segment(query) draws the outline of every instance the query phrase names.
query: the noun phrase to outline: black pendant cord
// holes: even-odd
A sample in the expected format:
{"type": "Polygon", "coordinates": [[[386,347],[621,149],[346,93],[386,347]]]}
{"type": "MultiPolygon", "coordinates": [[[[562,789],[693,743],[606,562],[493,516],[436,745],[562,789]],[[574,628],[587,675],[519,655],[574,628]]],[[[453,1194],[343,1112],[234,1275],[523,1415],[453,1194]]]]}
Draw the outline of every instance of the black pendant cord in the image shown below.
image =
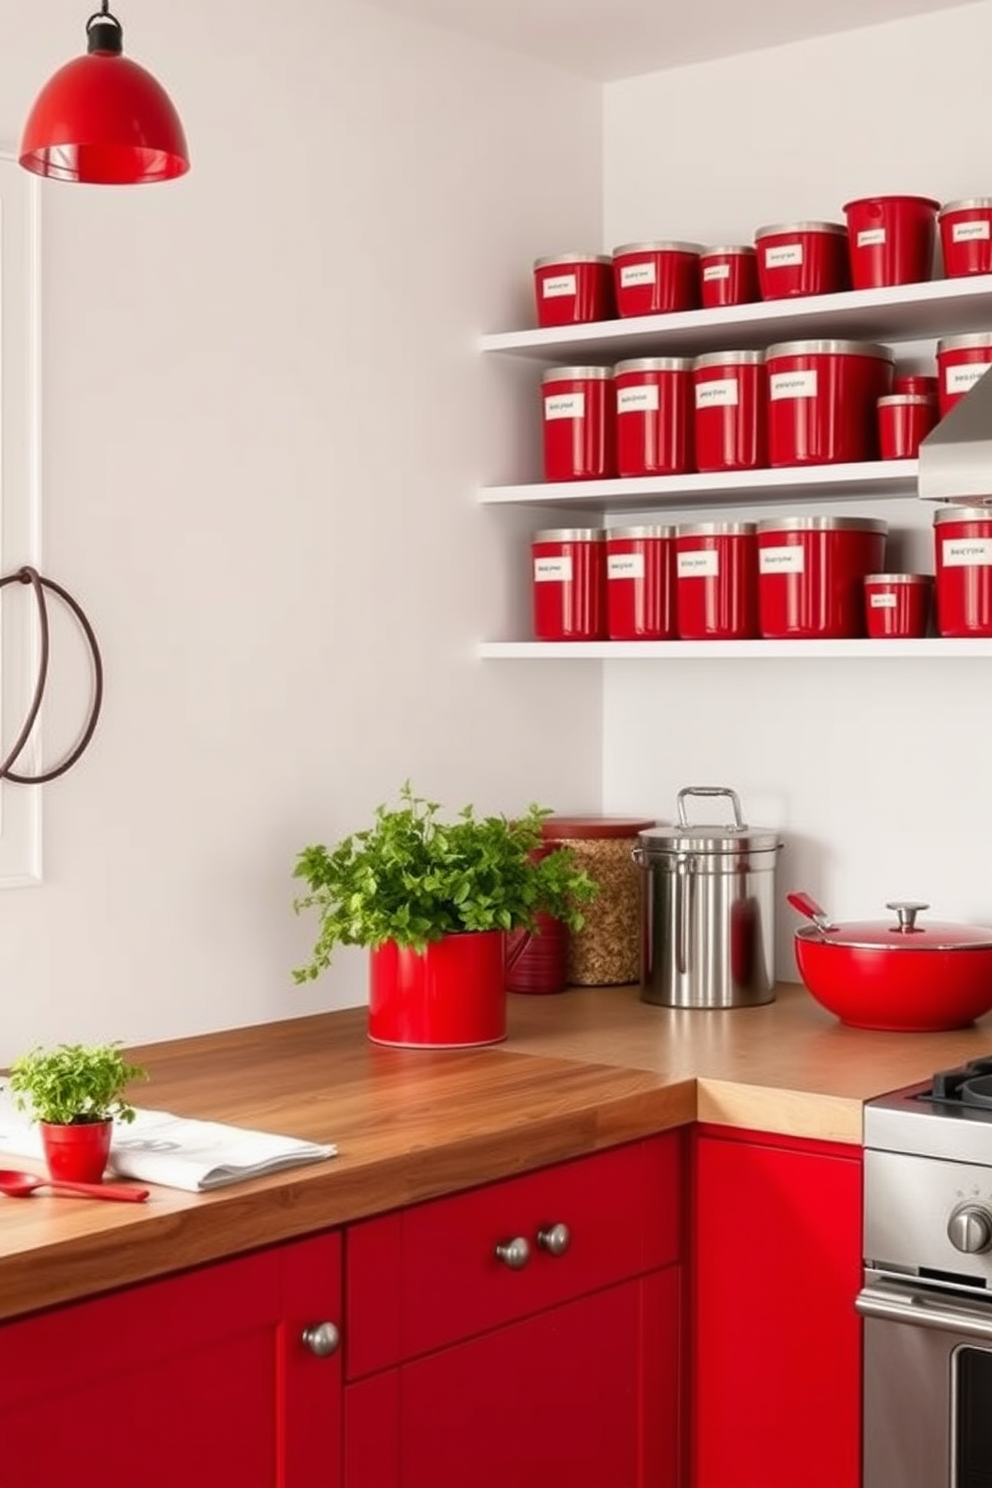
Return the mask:
{"type": "Polygon", "coordinates": [[[0,764],[0,779],[20,784],[43,784],[55,779],[68,771],[80,758],[93,736],[102,706],[104,684],[102,659],[94,630],[79,604],[64,588],[54,581],[41,575],[32,567],[25,565],[16,572],[0,579],[0,591],[10,584],[17,583],[31,586],[36,602],[40,634],[40,650],[38,670],[32,699],[23,725],[14,743],[0,764]],[[58,596],[73,613],[85,636],[94,666],[94,693],[86,725],[80,738],[71,751],[55,766],[33,777],[17,773],[12,768],[23,751],[36,722],[42,705],[47,681],[50,650],[50,627],[45,593],[46,589],[58,596]]]}

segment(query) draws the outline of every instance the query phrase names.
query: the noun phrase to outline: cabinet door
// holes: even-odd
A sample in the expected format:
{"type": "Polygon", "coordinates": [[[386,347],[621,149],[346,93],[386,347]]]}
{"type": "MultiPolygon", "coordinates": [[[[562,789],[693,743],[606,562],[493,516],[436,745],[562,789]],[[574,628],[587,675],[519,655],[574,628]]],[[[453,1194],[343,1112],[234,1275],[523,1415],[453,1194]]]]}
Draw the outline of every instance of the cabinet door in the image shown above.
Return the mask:
{"type": "Polygon", "coordinates": [[[5,1488],[51,1488],[60,1480],[79,1488],[177,1488],[181,1485],[239,1488],[340,1488],[341,1356],[317,1357],[303,1344],[303,1328],[340,1317],[340,1250],[338,1236],[328,1234],[6,1324],[0,1330],[0,1480],[5,1488]]]}
{"type": "Polygon", "coordinates": [[[746,1142],[708,1132],[696,1140],[693,1409],[695,1488],[858,1488],[860,1477],[861,1330],[854,1306],[862,1274],[860,1151],[823,1144],[782,1142],[752,1134],[746,1142]]]}
{"type": "Polygon", "coordinates": [[[349,1443],[347,1488],[545,1488],[550,1482],[613,1488],[680,1488],[678,1423],[679,1267],[672,1267],[577,1300],[410,1363],[346,1390],[345,1434],[349,1443]],[[379,1429],[371,1431],[369,1405],[376,1403],[379,1429]],[[382,1477],[385,1461],[394,1462],[398,1478],[382,1477]],[[381,1445],[393,1435],[397,1446],[388,1456],[381,1445]]]}

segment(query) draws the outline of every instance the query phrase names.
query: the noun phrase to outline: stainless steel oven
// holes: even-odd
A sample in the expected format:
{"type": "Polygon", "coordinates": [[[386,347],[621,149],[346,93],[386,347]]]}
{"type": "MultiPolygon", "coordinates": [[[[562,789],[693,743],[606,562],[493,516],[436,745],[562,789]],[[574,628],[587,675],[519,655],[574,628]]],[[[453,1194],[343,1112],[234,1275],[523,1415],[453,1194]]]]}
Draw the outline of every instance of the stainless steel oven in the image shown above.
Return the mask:
{"type": "Polygon", "coordinates": [[[864,1320],[864,1488],[992,1488],[992,1059],[934,1076],[933,1081],[868,1104],[865,1115],[865,1275],[857,1306],[864,1320]],[[968,1098],[968,1081],[989,1103],[976,1103],[968,1098]]]}

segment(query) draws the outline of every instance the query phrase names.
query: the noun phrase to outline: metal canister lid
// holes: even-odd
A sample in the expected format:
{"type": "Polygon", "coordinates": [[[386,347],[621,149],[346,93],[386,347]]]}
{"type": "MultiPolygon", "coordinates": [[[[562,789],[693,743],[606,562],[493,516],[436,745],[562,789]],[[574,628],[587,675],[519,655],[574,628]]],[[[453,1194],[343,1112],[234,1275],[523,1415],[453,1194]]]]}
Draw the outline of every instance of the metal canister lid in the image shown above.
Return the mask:
{"type": "Polygon", "coordinates": [[[920,394],[898,393],[883,396],[876,400],[876,407],[925,405],[932,408],[934,401],[932,395],[920,394]]]}
{"type": "Polygon", "coordinates": [[[614,376],[643,372],[671,372],[692,371],[694,358],[688,357],[666,356],[629,359],[616,364],[613,369],[614,376]]]}
{"type": "Polygon", "coordinates": [[[606,529],[606,537],[608,541],[617,539],[621,540],[640,539],[669,539],[675,536],[677,530],[674,525],[649,525],[645,526],[619,527],[606,529]]]}
{"type": "Polygon", "coordinates": [[[691,242],[673,241],[628,243],[613,249],[613,258],[640,253],[663,252],[676,252],[697,255],[703,251],[703,245],[691,242]]]}
{"type": "Polygon", "coordinates": [[[767,236],[777,236],[801,233],[819,232],[847,235],[847,229],[845,225],[837,223],[822,221],[802,221],[794,223],[765,225],[757,229],[754,235],[756,242],[767,236]]]}
{"type": "Polygon", "coordinates": [[[674,825],[650,826],[639,833],[639,846],[647,857],[690,853],[694,855],[739,854],[743,851],[776,851],[783,845],[775,831],[751,826],[744,821],[737,792],[729,788],[707,787],[685,787],[678,793],[677,804],[678,822],[674,825]],[[731,823],[693,824],[688,822],[684,803],[689,796],[700,797],[725,798],[731,803],[733,819],[731,823]]]}
{"type": "Polygon", "coordinates": [[[541,826],[542,835],[549,840],[577,840],[634,837],[646,829],[653,828],[656,824],[654,819],[597,816],[553,816],[543,819],[541,826]]]}
{"type": "Polygon", "coordinates": [[[579,542],[588,541],[593,542],[605,539],[605,529],[597,528],[567,528],[565,529],[546,529],[535,532],[532,536],[531,542],[579,542]]]}
{"type": "Polygon", "coordinates": [[[873,584],[878,585],[896,585],[900,584],[915,585],[929,585],[933,583],[934,579],[933,575],[921,573],[884,573],[866,575],[863,581],[865,585],[873,584]]]}
{"type": "Polygon", "coordinates": [[[693,524],[679,524],[676,529],[676,537],[699,536],[737,536],[754,534],[757,530],[757,525],[753,522],[729,522],[711,521],[693,524]]]}
{"type": "Polygon", "coordinates": [[[944,338],[938,341],[936,351],[938,357],[944,353],[952,351],[992,347],[992,332],[975,332],[944,338]]]}
{"type": "Polygon", "coordinates": [[[938,213],[938,220],[947,214],[961,211],[984,210],[992,210],[992,197],[978,197],[949,202],[943,205],[938,213]]]}
{"type": "Polygon", "coordinates": [[[704,258],[740,255],[755,255],[757,249],[752,245],[718,245],[704,248],[702,254],[704,258]]]}
{"type": "Polygon", "coordinates": [[[973,506],[969,507],[944,507],[937,510],[934,515],[933,526],[954,522],[961,523],[975,522],[992,523],[992,508],[985,506],[973,506]]]}
{"type": "Polygon", "coordinates": [[[610,367],[596,366],[565,366],[549,368],[542,372],[541,379],[542,384],[560,381],[583,381],[608,380],[612,378],[614,370],[610,367]]]}
{"type": "Polygon", "coordinates": [[[763,519],[756,524],[759,533],[773,532],[832,531],[857,531],[884,535],[888,533],[888,523],[884,520],[858,517],[832,516],[791,516],[791,517],[763,519]]]}
{"type": "Polygon", "coordinates": [[[735,351],[721,351],[703,354],[695,358],[693,363],[694,371],[709,367],[743,365],[760,365],[764,363],[766,354],[761,350],[737,350],[735,351]]]}
{"type": "Polygon", "coordinates": [[[589,263],[612,265],[612,259],[609,255],[595,254],[583,252],[568,252],[560,254],[535,259],[533,266],[535,270],[562,265],[589,263]]]}
{"type": "Polygon", "coordinates": [[[781,357],[833,355],[862,356],[894,362],[894,354],[891,348],[877,343],[835,339],[821,339],[819,340],[797,341],[775,344],[769,347],[766,354],[768,360],[781,357]]]}

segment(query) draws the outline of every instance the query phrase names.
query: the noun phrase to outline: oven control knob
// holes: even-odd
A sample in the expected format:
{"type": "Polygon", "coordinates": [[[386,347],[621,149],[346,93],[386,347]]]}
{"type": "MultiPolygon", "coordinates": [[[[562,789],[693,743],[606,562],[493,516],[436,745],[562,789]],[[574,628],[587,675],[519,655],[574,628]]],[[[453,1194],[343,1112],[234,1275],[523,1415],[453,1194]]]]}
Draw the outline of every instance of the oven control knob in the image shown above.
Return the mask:
{"type": "Polygon", "coordinates": [[[951,1244],[960,1252],[967,1254],[980,1254],[992,1248],[992,1214],[988,1209],[976,1204],[965,1204],[954,1211],[948,1220],[947,1233],[951,1244]]]}

